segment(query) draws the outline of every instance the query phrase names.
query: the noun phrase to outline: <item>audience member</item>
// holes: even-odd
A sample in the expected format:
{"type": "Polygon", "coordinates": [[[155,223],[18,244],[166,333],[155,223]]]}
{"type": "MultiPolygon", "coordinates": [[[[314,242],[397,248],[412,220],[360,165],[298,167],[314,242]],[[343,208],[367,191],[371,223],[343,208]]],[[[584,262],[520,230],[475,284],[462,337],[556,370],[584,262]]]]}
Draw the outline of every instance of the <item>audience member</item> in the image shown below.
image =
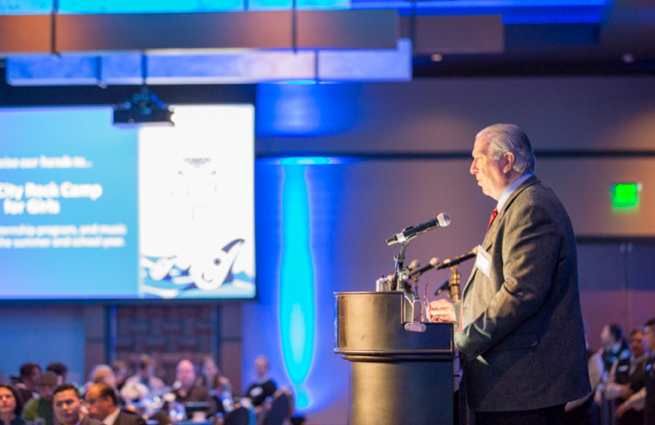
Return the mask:
{"type": "Polygon", "coordinates": [[[103,364],[95,366],[91,373],[91,380],[94,384],[99,383],[103,383],[115,389],[116,389],[116,378],[112,369],[110,366],[103,364]]]}
{"type": "Polygon", "coordinates": [[[588,363],[587,365],[589,374],[591,391],[583,398],[570,402],[565,405],[565,425],[598,425],[600,419],[598,410],[594,404],[594,397],[595,389],[600,384],[603,373],[603,361],[599,353],[596,353],[589,349],[589,345],[585,331],[585,341],[587,352],[588,363]]]}
{"type": "Polygon", "coordinates": [[[211,357],[208,357],[203,360],[201,371],[202,374],[201,383],[213,397],[215,397],[223,403],[228,400],[231,404],[232,396],[232,389],[230,381],[226,377],[222,376],[221,372],[215,362],[211,357]]]}
{"type": "MultiPolygon", "coordinates": [[[[644,386],[645,374],[644,370],[648,355],[644,345],[644,332],[640,329],[636,329],[631,332],[629,345],[630,355],[629,359],[618,359],[613,364],[608,377],[605,383],[600,385],[596,394],[596,402],[600,404],[603,394],[606,400],[610,400],[612,407],[611,411],[615,411],[617,407],[624,403],[633,394],[641,390],[644,386]]],[[[643,425],[643,412],[631,409],[623,414],[617,421],[617,425],[643,425]]]]}
{"type": "Polygon", "coordinates": [[[86,393],[91,386],[98,383],[102,383],[106,384],[115,389],[116,389],[116,379],[112,369],[110,366],[103,364],[99,365],[96,365],[92,370],[89,375],[89,380],[84,386],[82,390],[82,394],[86,394],[86,393]]]}
{"type": "Polygon", "coordinates": [[[603,327],[601,334],[601,341],[604,347],[600,349],[600,353],[604,363],[604,374],[602,379],[603,383],[607,378],[613,364],[616,360],[629,358],[630,354],[627,345],[623,339],[623,333],[621,327],[616,324],[611,324],[603,327]]]}
{"type": "Polygon", "coordinates": [[[127,364],[122,361],[118,360],[113,362],[111,366],[115,376],[116,380],[116,389],[120,391],[123,387],[128,377],[128,373],[127,364]]]}
{"type": "Polygon", "coordinates": [[[40,397],[30,399],[25,405],[21,416],[26,420],[33,421],[38,418],[43,418],[45,422],[45,425],[53,425],[54,423],[52,401],[53,403],[53,393],[57,385],[57,375],[54,373],[49,371],[42,374],[38,379],[36,384],[40,397]]]}
{"type": "Polygon", "coordinates": [[[15,384],[15,386],[21,396],[24,403],[33,397],[39,396],[36,387],[36,383],[42,373],[41,367],[37,364],[33,363],[25,363],[20,368],[20,375],[18,380],[15,384]]]}
{"type": "Polygon", "coordinates": [[[22,400],[17,390],[12,386],[8,384],[0,384],[0,425],[26,425],[26,421],[20,417],[22,410],[22,400]]]}
{"type": "Polygon", "coordinates": [[[61,363],[55,362],[56,363],[52,363],[47,366],[46,371],[50,371],[54,373],[58,376],[58,385],[65,383],[68,370],[68,369],[65,365],[61,363]]]}
{"type": "Polygon", "coordinates": [[[627,400],[616,409],[616,418],[622,418],[629,410],[643,410],[644,416],[643,425],[655,425],[655,317],[645,323],[644,331],[646,346],[650,352],[650,356],[646,362],[644,369],[645,375],[643,388],[630,396],[627,400]]]}
{"type": "Polygon", "coordinates": [[[256,359],[255,366],[258,380],[249,387],[244,396],[251,398],[253,406],[258,407],[262,405],[267,398],[273,396],[277,388],[276,383],[268,376],[269,369],[269,365],[268,361],[265,357],[261,356],[256,359]]]}
{"type": "Polygon", "coordinates": [[[176,381],[173,385],[173,393],[175,394],[177,402],[196,402],[200,401],[205,402],[209,402],[211,399],[209,392],[202,386],[198,384],[195,366],[189,360],[183,359],[178,364],[176,368],[176,381]]]}
{"type": "MultiPolygon", "coordinates": [[[[212,398],[207,390],[198,382],[194,364],[188,360],[184,359],[178,363],[176,370],[176,380],[172,386],[172,394],[174,398],[168,400],[186,405],[190,403],[202,402],[207,403],[207,415],[214,415],[219,411],[217,402],[212,398]]],[[[221,409],[221,413],[225,410],[221,409]]]]}
{"type": "Polygon", "coordinates": [[[155,360],[151,357],[146,355],[142,355],[137,365],[137,373],[133,376],[127,379],[121,391],[121,396],[126,400],[139,400],[147,397],[151,397],[159,395],[164,392],[166,386],[162,380],[154,376],[155,364],[155,360]]]}
{"type": "Polygon", "coordinates": [[[77,388],[70,384],[63,384],[54,389],[53,402],[54,410],[56,417],[61,425],[102,425],[102,422],[96,420],[82,414],[83,403],[77,388]]]}
{"type": "Polygon", "coordinates": [[[92,385],[85,395],[87,409],[90,417],[104,423],[104,425],[145,425],[145,421],[137,414],[127,411],[121,410],[118,406],[118,400],[115,390],[107,384],[100,383],[92,385]]]}

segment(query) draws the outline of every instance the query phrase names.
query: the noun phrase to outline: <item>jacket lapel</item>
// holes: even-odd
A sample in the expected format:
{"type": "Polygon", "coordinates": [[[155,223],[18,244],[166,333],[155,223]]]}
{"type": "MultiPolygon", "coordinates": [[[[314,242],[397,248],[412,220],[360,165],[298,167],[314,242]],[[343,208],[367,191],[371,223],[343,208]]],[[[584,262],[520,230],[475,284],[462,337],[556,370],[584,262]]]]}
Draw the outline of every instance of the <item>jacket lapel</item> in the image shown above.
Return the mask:
{"type": "MultiPolygon", "coordinates": [[[[503,207],[493,221],[481,245],[488,253],[497,236],[499,224],[508,209],[519,194],[528,187],[540,182],[534,174],[521,184],[510,196],[505,203],[503,207]]],[[[475,265],[464,289],[462,295],[462,300],[474,280],[474,277],[477,272],[477,268],[475,265]]]]}
{"type": "Polygon", "coordinates": [[[497,216],[492,223],[482,245],[485,250],[489,250],[496,238],[500,221],[502,220],[506,212],[511,206],[511,205],[521,192],[527,188],[539,182],[536,176],[533,175],[521,184],[510,196],[505,203],[502,209],[499,211],[497,216]]]}
{"type": "Polygon", "coordinates": [[[467,281],[465,286],[463,290],[461,299],[463,300],[469,287],[471,286],[471,282],[473,281],[474,275],[475,275],[477,271],[477,267],[474,265],[473,269],[469,278],[467,281]]]}

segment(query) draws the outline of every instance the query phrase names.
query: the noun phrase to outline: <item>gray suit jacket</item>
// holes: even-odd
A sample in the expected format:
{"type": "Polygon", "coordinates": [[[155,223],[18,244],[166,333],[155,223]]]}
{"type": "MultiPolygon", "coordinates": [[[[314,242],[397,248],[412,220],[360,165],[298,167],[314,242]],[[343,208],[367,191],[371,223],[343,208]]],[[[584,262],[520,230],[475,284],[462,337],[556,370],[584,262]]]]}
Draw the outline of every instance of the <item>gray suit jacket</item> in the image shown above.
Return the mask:
{"type": "Polygon", "coordinates": [[[84,415],[79,425],[104,425],[102,422],[95,419],[93,419],[85,415],[84,415]]]}
{"type": "Polygon", "coordinates": [[[552,190],[545,188],[534,175],[521,184],[510,197],[492,224],[482,245],[492,258],[489,278],[475,267],[463,292],[461,308],[464,328],[455,334],[455,343],[464,355],[463,364],[469,403],[473,410],[481,412],[532,410],[562,404],[582,397],[590,392],[585,343],[577,280],[576,242],[568,214],[552,190]]]}
{"type": "Polygon", "coordinates": [[[126,412],[121,410],[119,414],[113,424],[114,425],[145,425],[146,423],[144,419],[136,413],[126,412]]]}

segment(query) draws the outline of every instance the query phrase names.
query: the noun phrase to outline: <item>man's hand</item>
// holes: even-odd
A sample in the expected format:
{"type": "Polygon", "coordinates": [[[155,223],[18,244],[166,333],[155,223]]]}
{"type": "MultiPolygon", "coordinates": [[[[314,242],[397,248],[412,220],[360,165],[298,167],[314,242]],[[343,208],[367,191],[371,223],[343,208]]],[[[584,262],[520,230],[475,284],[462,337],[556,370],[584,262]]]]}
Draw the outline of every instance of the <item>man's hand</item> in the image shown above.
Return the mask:
{"type": "Polygon", "coordinates": [[[630,384],[626,384],[621,387],[621,391],[620,395],[622,399],[626,400],[632,396],[633,394],[630,384]]]}
{"type": "Polygon", "coordinates": [[[600,391],[596,391],[594,397],[594,401],[599,407],[602,403],[602,392],[600,391]]]}
{"type": "Polygon", "coordinates": [[[445,299],[441,299],[433,301],[429,304],[429,320],[432,322],[456,322],[457,320],[455,313],[455,309],[452,303],[445,299]]]}
{"type": "Polygon", "coordinates": [[[620,418],[629,410],[626,406],[625,403],[622,403],[617,409],[615,413],[616,418],[620,418]]]}

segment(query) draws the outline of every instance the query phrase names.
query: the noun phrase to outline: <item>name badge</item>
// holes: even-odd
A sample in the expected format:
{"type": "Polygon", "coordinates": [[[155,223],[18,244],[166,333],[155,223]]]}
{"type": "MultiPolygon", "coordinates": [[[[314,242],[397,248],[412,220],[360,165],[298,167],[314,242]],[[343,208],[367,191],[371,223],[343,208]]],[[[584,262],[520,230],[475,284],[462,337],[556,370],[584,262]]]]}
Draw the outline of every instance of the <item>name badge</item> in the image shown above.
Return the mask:
{"type": "Polygon", "coordinates": [[[490,254],[479,244],[477,253],[475,266],[490,279],[490,275],[492,258],[490,254]]]}

